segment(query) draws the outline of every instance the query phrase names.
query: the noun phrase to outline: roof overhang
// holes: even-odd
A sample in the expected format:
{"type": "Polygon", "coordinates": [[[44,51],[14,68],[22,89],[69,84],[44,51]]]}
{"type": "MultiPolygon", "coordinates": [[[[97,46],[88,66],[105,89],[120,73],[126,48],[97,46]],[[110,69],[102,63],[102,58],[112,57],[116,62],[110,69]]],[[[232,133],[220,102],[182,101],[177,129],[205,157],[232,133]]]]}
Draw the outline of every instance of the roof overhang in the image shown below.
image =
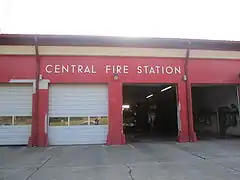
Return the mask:
{"type": "Polygon", "coordinates": [[[186,49],[188,48],[193,49],[216,50],[240,51],[240,41],[233,41],[211,40],[189,39],[163,38],[148,38],[126,37],[100,36],[75,35],[48,35],[26,34],[0,34],[0,45],[32,45],[36,44],[36,36],[37,38],[37,44],[43,46],[92,46],[115,47],[125,47],[148,48],[161,48],[182,49],[186,49]]]}

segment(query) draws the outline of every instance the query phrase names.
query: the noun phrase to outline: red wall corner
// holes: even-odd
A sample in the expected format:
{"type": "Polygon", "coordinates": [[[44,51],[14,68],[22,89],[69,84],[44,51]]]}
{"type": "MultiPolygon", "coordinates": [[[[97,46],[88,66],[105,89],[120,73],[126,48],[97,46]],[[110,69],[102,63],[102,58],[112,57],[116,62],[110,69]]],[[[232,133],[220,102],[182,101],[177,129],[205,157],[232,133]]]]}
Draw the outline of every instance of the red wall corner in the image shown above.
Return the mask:
{"type": "Polygon", "coordinates": [[[108,88],[109,106],[109,130],[107,138],[107,145],[116,145],[125,144],[125,136],[123,132],[123,128],[122,109],[122,83],[118,81],[113,81],[108,84],[108,88]]]}

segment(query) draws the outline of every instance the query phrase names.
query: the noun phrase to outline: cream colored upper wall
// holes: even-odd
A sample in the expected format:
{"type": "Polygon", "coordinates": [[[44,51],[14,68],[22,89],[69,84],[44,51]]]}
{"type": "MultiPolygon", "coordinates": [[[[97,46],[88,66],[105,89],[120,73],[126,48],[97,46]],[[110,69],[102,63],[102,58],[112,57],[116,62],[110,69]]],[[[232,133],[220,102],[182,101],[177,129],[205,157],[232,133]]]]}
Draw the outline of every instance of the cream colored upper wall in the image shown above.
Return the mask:
{"type": "Polygon", "coordinates": [[[190,53],[190,58],[194,58],[207,59],[239,59],[240,61],[240,51],[219,51],[203,50],[191,50],[190,53]]]}
{"type": "MultiPolygon", "coordinates": [[[[72,56],[70,55],[77,56],[114,56],[137,57],[160,57],[181,58],[185,58],[186,54],[186,49],[175,49],[153,48],[139,48],[117,47],[108,47],[76,46],[39,46],[39,55],[51,55],[72,56]]],[[[201,59],[240,59],[240,51],[223,51],[201,50],[190,50],[190,58],[192,59],[196,58],[201,59]]],[[[0,55],[35,55],[35,46],[0,46],[0,55]]]]}
{"type": "Polygon", "coordinates": [[[8,46],[10,45],[6,46],[2,46],[1,44],[0,49],[0,55],[35,55],[35,47],[33,46],[8,46]]]}
{"type": "Polygon", "coordinates": [[[93,47],[73,46],[67,46],[69,47],[61,46],[40,46],[39,49],[39,54],[44,55],[66,55],[87,56],[127,56],[134,57],[132,56],[143,57],[184,57],[186,54],[186,50],[176,49],[172,49],[152,48],[135,48],[115,47],[93,47]]]}

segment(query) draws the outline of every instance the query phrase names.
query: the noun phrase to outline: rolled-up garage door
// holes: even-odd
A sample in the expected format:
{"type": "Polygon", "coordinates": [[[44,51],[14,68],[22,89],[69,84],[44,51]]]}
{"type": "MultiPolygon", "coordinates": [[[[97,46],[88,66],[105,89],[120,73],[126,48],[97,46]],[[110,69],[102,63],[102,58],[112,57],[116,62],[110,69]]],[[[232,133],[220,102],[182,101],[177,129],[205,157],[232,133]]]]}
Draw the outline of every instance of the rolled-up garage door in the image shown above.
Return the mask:
{"type": "Polygon", "coordinates": [[[60,85],[51,85],[49,92],[49,120],[48,125],[49,145],[62,145],[85,144],[102,144],[106,143],[106,141],[108,130],[108,89],[107,85],[103,84],[78,84],[72,85],[68,84],[60,85]]]}
{"type": "Polygon", "coordinates": [[[0,145],[24,145],[28,144],[28,140],[30,136],[31,132],[32,110],[32,85],[13,84],[11,85],[0,85],[0,145]]]}

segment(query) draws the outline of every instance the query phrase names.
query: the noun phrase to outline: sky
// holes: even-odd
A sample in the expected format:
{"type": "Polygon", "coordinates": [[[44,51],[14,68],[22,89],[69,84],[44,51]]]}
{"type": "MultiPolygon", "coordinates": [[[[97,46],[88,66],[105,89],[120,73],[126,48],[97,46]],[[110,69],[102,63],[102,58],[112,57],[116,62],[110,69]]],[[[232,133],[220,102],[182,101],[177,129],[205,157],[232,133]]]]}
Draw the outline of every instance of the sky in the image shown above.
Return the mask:
{"type": "Polygon", "coordinates": [[[151,37],[174,38],[206,39],[223,40],[231,40],[240,41],[240,0],[0,0],[0,33],[8,34],[62,34],[85,35],[125,36],[130,37],[151,37]]]}

